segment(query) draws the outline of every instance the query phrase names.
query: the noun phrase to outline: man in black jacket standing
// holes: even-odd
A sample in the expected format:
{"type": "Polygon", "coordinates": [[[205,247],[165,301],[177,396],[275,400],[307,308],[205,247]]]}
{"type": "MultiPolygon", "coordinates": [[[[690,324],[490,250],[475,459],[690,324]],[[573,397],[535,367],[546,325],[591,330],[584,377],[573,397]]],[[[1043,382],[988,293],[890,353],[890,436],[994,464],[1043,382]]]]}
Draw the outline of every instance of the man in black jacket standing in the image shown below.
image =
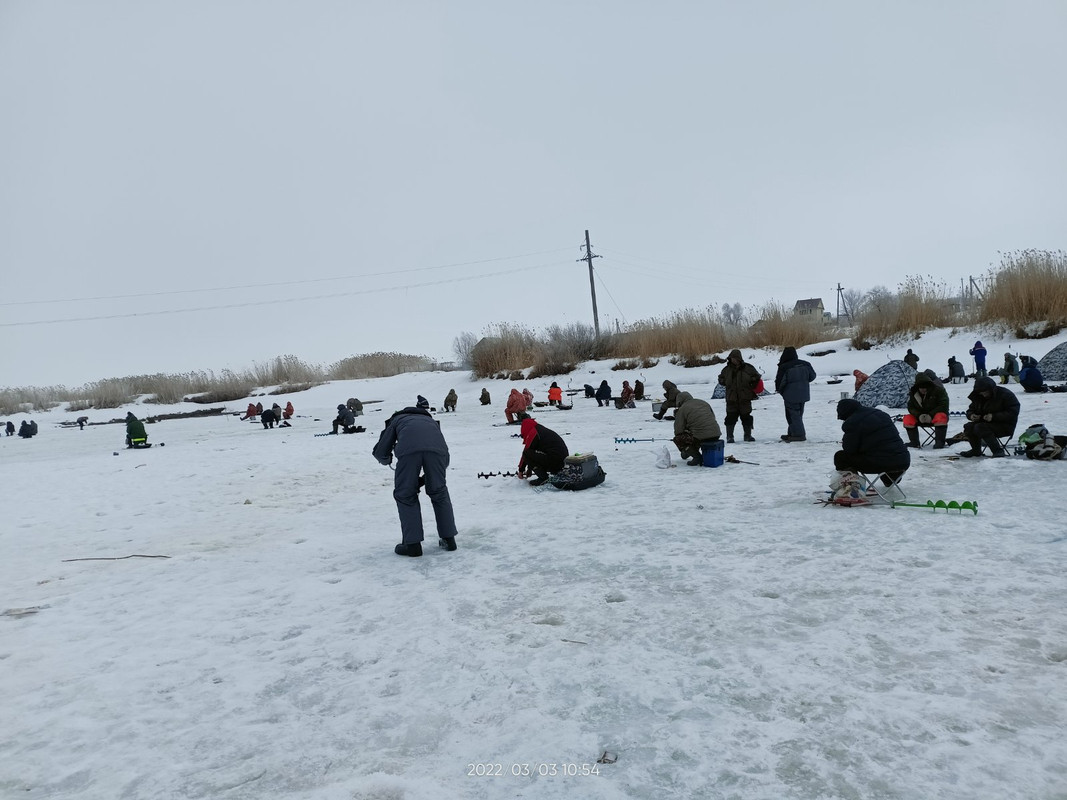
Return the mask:
{"type": "Polygon", "coordinates": [[[424,401],[420,396],[418,405],[397,411],[386,423],[378,442],[373,449],[373,456],[383,465],[390,466],[395,452],[397,460],[395,471],[393,496],[397,504],[402,532],[402,543],[395,546],[394,552],[399,555],[417,557],[422,555],[423,527],[419,497],[420,486],[424,485],[433,506],[440,543],[448,551],[456,550],[456,527],[453,510],[446,482],[446,471],[449,464],[449,451],[438,422],[423,405],[424,401]]]}

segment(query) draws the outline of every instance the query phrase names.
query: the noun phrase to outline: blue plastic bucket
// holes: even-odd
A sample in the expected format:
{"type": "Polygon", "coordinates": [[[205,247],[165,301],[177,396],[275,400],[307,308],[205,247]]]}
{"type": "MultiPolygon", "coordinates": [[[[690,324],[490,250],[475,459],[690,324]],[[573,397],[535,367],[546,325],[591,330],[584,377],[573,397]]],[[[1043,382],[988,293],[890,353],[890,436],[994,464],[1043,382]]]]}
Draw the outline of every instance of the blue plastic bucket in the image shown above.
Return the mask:
{"type": "Polygon", "coordinates": [[[724,461],[724,442],[721,440],[707,442],[701,443],[700,448],[704,467],[718,467],[723,465],[724,461]]]}

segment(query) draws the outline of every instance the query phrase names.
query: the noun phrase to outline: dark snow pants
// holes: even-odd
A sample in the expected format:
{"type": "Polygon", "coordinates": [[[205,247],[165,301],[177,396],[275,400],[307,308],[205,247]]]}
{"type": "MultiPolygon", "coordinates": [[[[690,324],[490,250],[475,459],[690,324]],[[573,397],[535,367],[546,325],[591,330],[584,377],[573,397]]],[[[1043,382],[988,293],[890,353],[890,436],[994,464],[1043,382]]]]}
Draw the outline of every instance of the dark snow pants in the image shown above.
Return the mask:
{"type": "Polygon", "coordinates": [[[803,419],[805,404],[804,402],[785,402],[784,406],[787,425],[787,433],[790,437],[797,438],[805,438],[806,434],[803,419]]]}
{"type": "Polygon", "coordinates": [[[402,543],[409,544],[424,541],[423,525],[419,500],[420,472],[424,477],[426,492],[433,506],[439,538],[451,538],[457,534],[453,510],[446,482],[446,472],[449,461],[449,456],[431,452],[416,452],[398,458],[396,463],[393,495],[397,504],[402,532],[402,543]]]}

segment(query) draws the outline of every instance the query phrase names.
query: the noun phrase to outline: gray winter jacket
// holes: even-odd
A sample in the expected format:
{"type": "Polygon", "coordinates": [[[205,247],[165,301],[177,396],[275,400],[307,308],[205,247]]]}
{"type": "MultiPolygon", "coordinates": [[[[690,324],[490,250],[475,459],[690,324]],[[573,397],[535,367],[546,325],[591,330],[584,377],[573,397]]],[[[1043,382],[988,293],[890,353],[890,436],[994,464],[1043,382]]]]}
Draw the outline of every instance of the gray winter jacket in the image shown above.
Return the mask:
{"type": "Polygon", "coordinates": [[[703,400],[693,398],[690,393],[682,391],[678,393],[676,410],[674,422],[674,432],[676,436],[687,432],[699,441],[714,439],[721,437],[721,430],[710,404],[703,400]]]}
{"type": "Polygon", "coordinates": [[[390,465],[394,452],[398,459],[415,452],[431,452],[449,456],[449,451],[438,422],[425,410],[414,407],[408,407],[397,412],[388,420],[371,454],[383,465],[390,465]]]}

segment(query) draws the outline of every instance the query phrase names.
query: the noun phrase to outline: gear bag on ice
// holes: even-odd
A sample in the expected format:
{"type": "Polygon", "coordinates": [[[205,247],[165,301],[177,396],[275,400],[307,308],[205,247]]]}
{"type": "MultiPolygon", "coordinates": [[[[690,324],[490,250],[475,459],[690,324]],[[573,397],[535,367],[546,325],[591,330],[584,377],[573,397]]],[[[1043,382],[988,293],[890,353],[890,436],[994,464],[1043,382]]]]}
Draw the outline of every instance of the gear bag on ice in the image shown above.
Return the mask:
{"type": "Polygon", "coordinates": [[[564,468],[559,472],[549,477],[549,482],[554,486],[563,490],[580,490],[594,487],[603,482],[606,476],[593,453],[569,455],[565,460],[564,468]]]}

